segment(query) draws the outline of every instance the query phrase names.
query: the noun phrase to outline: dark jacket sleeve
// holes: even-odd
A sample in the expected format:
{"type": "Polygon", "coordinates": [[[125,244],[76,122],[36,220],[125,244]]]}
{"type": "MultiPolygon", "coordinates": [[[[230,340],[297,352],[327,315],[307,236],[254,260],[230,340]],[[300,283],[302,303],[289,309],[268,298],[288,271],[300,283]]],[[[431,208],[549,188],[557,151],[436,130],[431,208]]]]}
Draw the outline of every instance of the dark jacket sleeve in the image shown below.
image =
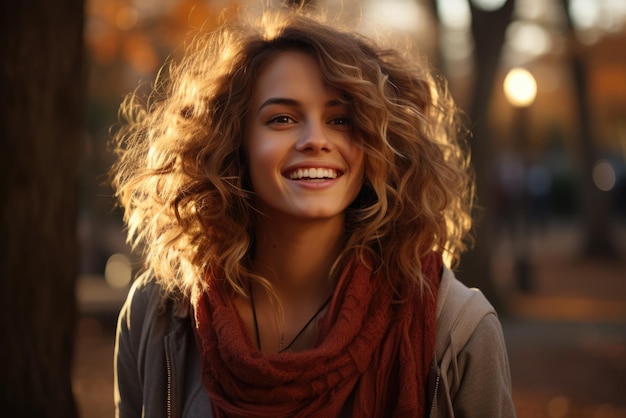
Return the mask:
{"type": "Polygon", "coordinates": [[[114,359],[115,377],[114,393],[116,417],[123,418],[148,417],[152,418],[189,416],[185,411],[202,411],[202,416],[211,416],[211,405],[202,385],[193,335],[188,304],[184,301],[168,297],[153,279],[144,283],[138,283],[133,286],[121,311],[118,321],[114,359]]]}
{"type": "Polygon", "coordinates": [[[140,345],[141,338],[144,331],[144,323],[153,287],[140,284],[136,281],[129,293],[118,318],[114,356],[114,397],[116,413],[116,417],[122,418],[141,417],[143,401],[143,373],[140,367],[139,357],[141,352],[140,345]]]}

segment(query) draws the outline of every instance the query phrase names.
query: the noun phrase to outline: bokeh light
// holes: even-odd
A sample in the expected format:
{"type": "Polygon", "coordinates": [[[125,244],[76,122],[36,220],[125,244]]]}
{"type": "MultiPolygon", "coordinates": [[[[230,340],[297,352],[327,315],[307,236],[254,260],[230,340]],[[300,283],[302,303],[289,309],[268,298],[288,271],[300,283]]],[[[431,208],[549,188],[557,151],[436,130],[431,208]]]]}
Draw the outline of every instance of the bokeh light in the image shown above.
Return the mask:
{"type": "Polygon", "coordinates": [[[111,255],[107,261],[104,274],[107,284],[113,288],[123,288],[129,285],[132,277],[132,265],[127,255],[119,253],[111,255]]]}
{"type": "Polygon", "coordinates": [[[472,3],[477,7],[483,10],[488,11],[494,11],[500,9],[506,2],[506,0],[472,0],[472,3]]]}
{"type": "Polygon", "coordinates": [[[517,107],[525,107],[531,105],[536,97],[537,89],[537,84],[535,78],[528,70],[521,68],[514,68],[509,71],[504,80],[504,90],[507,100],[513,105],[517,107]]]}
{"type": "Polygon", "coordinates": [[[515,21],[510,24],[506,34],[507,40],[507,44],[511,46],[515,51],[514,53],[522,53],[531,57],[536,57],[550,52],[553,48],[553,43],[550,34],[542,27],[536,23],[524,21],[515,21]]]}
{"type": "Polygon", "coordinates": [[[373,25],[381,24],[385,27],[401,31],[414,32],[422,28],[427,24],[425,16],[420,6],[420,3],[412,0],[391,0],[384,3],[377,1],[371,1],[365,4],[364,9],[365,22],[369,21],[373,25]]]}
{"type": "Polygon", "coordinates": [[[135,8],[129,7],[122,7],[117,13],[115,17],[115,22],[117,27],[121,30],[129,30],[133,28],[137,24],[138,20],[138,14],[135,8]]]}
{"type": "Polygon", "coordinates": [[[438,12],[441,23],[448,28],[461,29],[469,28],[471,21],[471,16],[469,7],[467,1],[463,0],[438,0],[438,12]]]}
{"type": "Polygon", "coordinates": [[[616,181],[616,174],[614,169],[610,162],[603,160],[600,161],[594,166],[592,175],[595,186],[599,189],[603,191],[609,191],[613,189],[615,185],[616,181]]]}

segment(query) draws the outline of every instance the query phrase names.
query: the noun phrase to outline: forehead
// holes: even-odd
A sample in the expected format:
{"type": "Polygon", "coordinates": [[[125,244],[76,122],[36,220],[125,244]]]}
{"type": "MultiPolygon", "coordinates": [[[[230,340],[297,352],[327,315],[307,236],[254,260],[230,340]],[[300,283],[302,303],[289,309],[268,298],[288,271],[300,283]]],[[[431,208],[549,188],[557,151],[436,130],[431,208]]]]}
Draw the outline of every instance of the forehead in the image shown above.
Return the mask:
{"type": "Polygon", "coordinates": [[[277,51],[267,58],[264,63],[260,66],[259,75],[260,75],[269,71],[275,71],[281,69],[287,69],[291,67],[313,67],[319,71],[319,66],[315,59],[308,53],[304,51],[296,49],[286,49],[277,51]]]}
{"type": "Polygon", "coordinates": [[[257,98],[261,96],[281,94],[281,92],[293,91],[294,90],[301,91],[306,89],[327,90],[324,85],[322,73],[318,64],[313,57],[304,52],[295,50],[287,50],[278,53],[272,57],[260,67],[255,84],[254,95],[257,98]]]}

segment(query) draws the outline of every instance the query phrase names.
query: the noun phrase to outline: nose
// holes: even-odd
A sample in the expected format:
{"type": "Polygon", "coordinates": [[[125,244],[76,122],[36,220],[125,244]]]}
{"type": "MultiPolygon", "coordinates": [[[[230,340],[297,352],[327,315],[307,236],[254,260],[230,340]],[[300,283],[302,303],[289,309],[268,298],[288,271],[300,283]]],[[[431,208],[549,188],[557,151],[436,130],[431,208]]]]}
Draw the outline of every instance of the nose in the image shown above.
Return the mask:
{"type": "Polygon", "coordinates": [[[321,122],[311,122],[306,124],[296,145],[296,149],[301,152],[321,152],[319,151],[327,152],[331,150],[331,143],[324,128],[324,124],[321,122]]]}

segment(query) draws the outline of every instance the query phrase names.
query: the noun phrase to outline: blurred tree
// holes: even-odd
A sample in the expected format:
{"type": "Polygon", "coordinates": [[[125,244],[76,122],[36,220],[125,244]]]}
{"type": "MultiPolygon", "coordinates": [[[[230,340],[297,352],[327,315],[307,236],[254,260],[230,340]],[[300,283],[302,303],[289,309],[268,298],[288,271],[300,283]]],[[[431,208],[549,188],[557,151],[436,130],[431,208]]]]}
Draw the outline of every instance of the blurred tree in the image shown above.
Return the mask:
{"type": "Polygon", "coordinates": [[[77,172],[83,105],[83,0],[3,1],[1,8],[0,42],[3,63],[2,67],[0,108],[2,148],[0,163],[4,170],[4,180],[0,194],[2,201],[2,223],[0,255],[0,318],[4,335],[0,357],[4,362],[0,411],[6,417],[76,417],[77,413],[71,385],[71,371],[76,313],[75,288],[78,261],[76,233],[77,203],[77,172]]]}
{"type": "Polygon", "coordinates": [[[473,128],[474,138],[471,142],[472,159],[476,177],[478,202],[480,208],[475,215],[477,222],[475,231],[477,239],[474,248],[463,256],[459,276],[468,285],[479,287],[500,310],[504,308],[498,299],[491,272],[491,252],[493,248],[489,220],[494,218],[493,213],[491,170],[493,158],[493,143],[491,130],[488,121],[488,112],[505,38],[506,30],[512,19],[516,0],[507,0],[500,9],[489,11],[476,7],[470,0],[471,20],[471,30],[475,47],[474,57],[475,65],[474,69],[475,81],[468,112],[473,128]]]}
{"type": "Polygon", "coordinates": [[[566,26],[569,43],[569,64],[572,77],[578,115],[575,119],[578,125],[580,152],[583,171],[582,186],[585,222],[585,239],[583,251],[585,256],[613,258],[617,258],[617,251],[610,232],[610,207],[609,196],[595,186],[592,177],[594,166],[598,160],[598,153],[595,145],[591,119],[587,69],[584,56],[584,49],[576,35],[576,29],[570,13],[569,14],[571,0],[561,0],[566,26]]]}
{"type": "MultiPolygon", "coordinates": [[[[469,0],[471,15],[471,31],[474,42],[474,86],[466,112],[470,119],[473,138],[470,142],[473,167],[475,171],[478,206],[474,214],[475,224],[474,229],[475,243],[472,249],[463,255],[457,275],[467,285],[479,287],[496,307],[503,311],[503,307],[496,292],[491,271],[491,254],[492,248],[489,220],[493,219],[492,190],[490,169],[492,165],[492,136],[488,120],[488,112],[507,28],[512,19],[516,0],[507,0],[500,9],[488,11],[477,7],[469,0]]],[[[432,9],[438,11],[438,0],[431,0],[432,9]]]]}

